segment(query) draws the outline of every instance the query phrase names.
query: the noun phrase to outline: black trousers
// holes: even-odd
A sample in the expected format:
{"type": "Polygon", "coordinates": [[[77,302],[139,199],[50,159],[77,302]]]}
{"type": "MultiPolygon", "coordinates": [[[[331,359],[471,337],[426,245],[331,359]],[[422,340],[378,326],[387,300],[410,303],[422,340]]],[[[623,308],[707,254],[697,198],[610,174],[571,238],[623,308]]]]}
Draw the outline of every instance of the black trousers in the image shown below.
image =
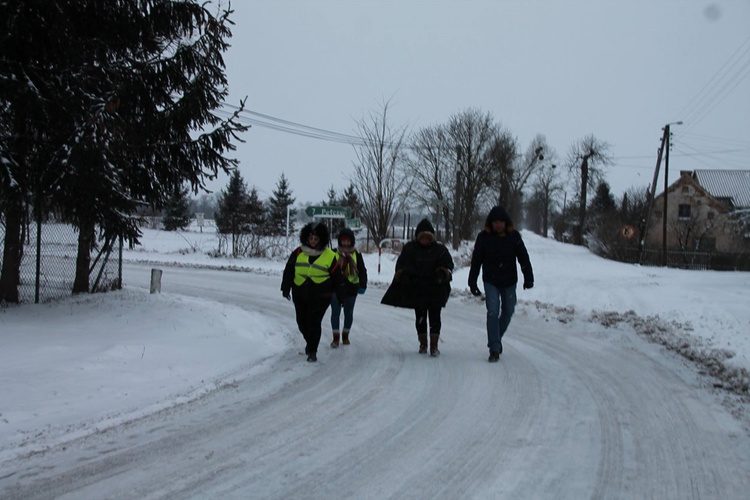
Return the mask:
{"type": "Polygon", "coordinates": [[[331,298],[323,296],[308,297],[300,298],[294,301],[297,325],[306,342],[306,354],[316,353],[321,339],[321,323],[330,304],[331,298]]]}
{"type": "Polygon", "coordinates": [[[415,309],[415,314],[416,318],[415,325],[418,334],[424,334],[428,333],[428,318],[429,320],[429,333],[432,335],[439,335],[441,328],[441,307],[429,307],[431,308],[415,309]]]}

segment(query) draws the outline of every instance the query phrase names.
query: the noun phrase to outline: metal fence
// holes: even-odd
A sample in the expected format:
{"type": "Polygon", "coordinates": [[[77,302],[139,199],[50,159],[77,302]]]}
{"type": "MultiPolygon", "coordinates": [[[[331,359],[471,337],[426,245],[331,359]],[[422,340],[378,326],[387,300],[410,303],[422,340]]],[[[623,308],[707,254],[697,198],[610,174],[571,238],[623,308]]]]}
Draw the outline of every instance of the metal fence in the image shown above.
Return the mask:
{"type": "MultiPolygon", "coordinates": [[[[668,250],[666,254],[666,261],[667,267],[680,269],[701,270],[737,271],[750,271],[750,254],[744,253],[725,253],[692,251],[668,250]]],[[[641,264],[647,266],[664,266],[664,254],[662,249],[645,249],[641,258],[641,264]]],[[[627,252],[622,260],[631,263],[639,263],[638,249],[632,249],[627,252]]]]}
{"type": "MultiPolygon", "coordinates": [[[[69,224],[51,222],[31,223],[26,227],[23,238],[23,250],[20,271],[19,302],[31,302],[40,303],[60,298],[71,294],[75,280],[78,243],[78,230],[69,224]]],[[[92,255],[89,276],[89,289],[92,293],[122,288],[122,244],[121,240],[110,243],[98,238],[92,255]]],[[[5,226],[0,223],[0,257],[4,251],[5,226]]]]}

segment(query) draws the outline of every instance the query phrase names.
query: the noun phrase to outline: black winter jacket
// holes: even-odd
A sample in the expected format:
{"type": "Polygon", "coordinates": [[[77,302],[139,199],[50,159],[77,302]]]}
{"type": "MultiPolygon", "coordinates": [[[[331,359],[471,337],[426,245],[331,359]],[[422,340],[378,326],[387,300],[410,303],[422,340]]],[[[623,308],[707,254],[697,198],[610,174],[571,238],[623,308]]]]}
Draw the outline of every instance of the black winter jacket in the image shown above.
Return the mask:
{"type": "Polygon", "coordinates": [[[514,229],[512,222],[502,207],[494,207],[488,217],[483,231],[479,233],[476,239],[472,256],[468,282],[470,288],[476,286],[480,268],[482,272],[482,281],[490,283],[499,288],[503,288],[514,285],[518,282],[518,275],[516,261],[520,264],[525,284],[533,284],[534,277],[529,255],[519,232],[514,229]],[[503,236],[493,232],[491,223],[496,220],[506,220],[506,232],[503,236]]]}
{"type": "Polygon", "coordinates": [[[407,243],[404,247],[396,262],[396,274],[392,283],[381,301],[383,304],[412,309],[425,309],[445,306],[450,294],[450,282],[454,265],[450,252],[444,245],[435,241],[425,246],[413,240],[407,243]]]}
{"type": "Polygon", "coordinates": [[[309,279],[299,286],[294,283],[295,272],[297,256],[302,252],[307,254],[312,264],[329,243],[329,237],[327,227],[322,223],[309,223],[301,229],[300,236],[301,245],[292,252],[287,261],[282,276],[281,291],[285,294],[292,292],[293,302],[307,302],[311,300],[330,300],[335,292],[342,301],[344,296],[343,283],[343,278],[340,267],[335,257],[332,262],[329,270],[330,278],[322,283],[318,284],[309,279]],[[311,232],[320,238],[317,247],[313,249],[306,245],[311,232]]]}

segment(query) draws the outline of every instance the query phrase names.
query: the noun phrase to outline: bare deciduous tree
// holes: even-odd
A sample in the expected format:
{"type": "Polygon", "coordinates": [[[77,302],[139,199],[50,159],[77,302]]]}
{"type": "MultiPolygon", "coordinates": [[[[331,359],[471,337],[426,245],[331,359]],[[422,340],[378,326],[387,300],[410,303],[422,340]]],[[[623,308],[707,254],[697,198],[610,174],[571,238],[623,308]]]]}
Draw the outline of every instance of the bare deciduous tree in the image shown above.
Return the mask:
{"type": "Polygon", "coordinates": [[[513,167],[507,180],[508,184],[508,192],[505,198],[499,199],[499,203],[504,204],[512,217],[520,218],[523,194],[524,188],[532,175],[541,165],[542,160],[544,160],[544,151],[548,148],[545,135],[537,134],[527,148],[526,152],[520,157],[516,157],[513,163],[513,167]]]}
{"type": "Polygon", "coordinates": [[[450,143],[454,148],[456,155],[456,164],[453,177],[454,205],[454,225],[453,248],[457,248],[460,239],[473,239],[477,212],[477,204],[492,184],[494,178],[490,152],[500,132],[489,113],[482,113],[475,109],[469,109],[451,117],[447,129],[450,143]]]}
{"type": "Polygon", "coordinates": [[[411,189],[411,181],[406,175],[406,146],[405,142],[406,127],[395,129],[388,124],[388,114],[389,102],[385,101],[379,114],[371,113],[368,120],[363,118],[358,124],[359,135],[364,145],[355,146],[356,159],[354,163],[354,172],[351,181],[361,203],[361,218],[377,245],[387,236],[387,231],[395,216],[402,208],[411,189]]]}
{"type": "Polygon", "coordinates": [[[537,214],[541,220],[539,226],[544,237],[548,237],[549,221],[549,217],[551,210],[555,209],[556,201],[556,196],[563,191],[563,187],[559,180],[559,170],[556,165],[552,160],[554,153],[550,152],[547,157],[547,161],[544,162],[536,169],[534,179],[532,182],[533,195],[539,202],[539,213],[537,214]]]}
{"type": "Polygon", "coordinates": [[[437,218],[437,226],[443,225],[443,234],[447,238],[452,236],[451,228],[452,224],[454,200],[453,195],[455,162],[456,158],[454,149],[444,127],[438,126],[422,128],[412,136],[411,153],[408,158],[407,166],[409,174],[414,181],[422,189],[414,190],[414,198],[427,207],[432,207],[437,218]]]}
{"type": "Polygon", "coordinates": [[[518,147],[516,139],[508,132],[498,130],[489,150],[489,161],[493,170],[493,187],[495,187],[497,203],[502,205],[506,205],[510,197],[514,167],[518,147]]]}
{"type": "Polygon", "coordinates": [[[603,168],[612,164],[612,159],[609,153],[610,145],[606,142],[596,139],[593,134],[585,137],[572,146],[568,154],[567,166],[569,170],[579,181],[580,190],[579,195],[580,202],[577,225],[574,232],[574,244],[583,245],[583,236],[586,219],[587,190],[597,185],[603,178],[603,168]]]}
{"type": "Polygon", "coordinates": [[[730,232],[736,235],[735,243],[736,251],[740,252],[744,251],[746,252],[748,248],[746,244],[747,238],[750,237],[750,209],[746,208],[738,209],[730,213],[727,218],[727,227],[730,232]]]}
{"type": "Polygon", "coordinates": [[[715,234],[718,229],[717,218],[709,219],[700,216],[698,210],[691,210],[689,217],[674,215],[667,218],[667,225],[673,232],[674,237],[677,241],[679,248],[683,253],[704,250],[705,240],[715,234]]]}

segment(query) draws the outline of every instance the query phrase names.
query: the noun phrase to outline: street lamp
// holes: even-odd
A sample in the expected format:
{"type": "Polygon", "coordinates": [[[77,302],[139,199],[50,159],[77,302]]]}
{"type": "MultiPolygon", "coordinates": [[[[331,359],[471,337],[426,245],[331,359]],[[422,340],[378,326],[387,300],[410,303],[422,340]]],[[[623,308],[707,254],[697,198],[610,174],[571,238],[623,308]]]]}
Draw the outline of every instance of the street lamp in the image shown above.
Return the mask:
{"type": "Polygon", "coordinates": [[[671,140],[670,125],[682,125],[683,121],[677,121],[675,122],[667,123],[664,127],[665,166],[664,173],[664,195],[662,236],[663,236],[663,250],[662,254],[663,266],[667,267],[668,263],[667,252],[667,214],[668,190],[669,182],[668,178],[669,172],[669,152],[671,147],[670,138],[671,140]]]}

